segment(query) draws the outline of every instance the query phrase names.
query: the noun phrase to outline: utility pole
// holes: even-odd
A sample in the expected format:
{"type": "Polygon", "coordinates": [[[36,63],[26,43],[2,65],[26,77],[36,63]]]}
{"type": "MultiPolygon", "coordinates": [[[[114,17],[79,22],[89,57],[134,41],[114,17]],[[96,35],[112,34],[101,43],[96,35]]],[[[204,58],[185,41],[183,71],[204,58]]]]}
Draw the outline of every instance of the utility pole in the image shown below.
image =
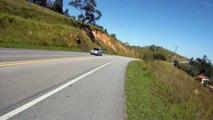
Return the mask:
{"type": "Polygon", "coordinates": [[[175,50],[174,53],[176,54],[178,47],[179,46],[175,46],[175,50]]]}
{"type": "Polygon", "coordinates": [[[175,49],[173,53],[170,57],[172,59],[174,60],[172,61],[177,60],[177,58],[175,54],[176,54],[178,47],[179,46],[175,46],[174,45],[175,49]]]}

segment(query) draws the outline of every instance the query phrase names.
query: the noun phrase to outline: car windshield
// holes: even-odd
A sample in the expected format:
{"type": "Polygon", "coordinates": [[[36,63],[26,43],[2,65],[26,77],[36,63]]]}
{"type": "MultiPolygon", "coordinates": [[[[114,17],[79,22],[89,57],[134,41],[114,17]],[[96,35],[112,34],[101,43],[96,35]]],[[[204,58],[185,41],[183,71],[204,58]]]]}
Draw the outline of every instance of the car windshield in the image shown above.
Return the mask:
{"type": "Polygon", "coordinates": [[[93,48],[93,50],[101,50],[98,48],[93,48]]]}

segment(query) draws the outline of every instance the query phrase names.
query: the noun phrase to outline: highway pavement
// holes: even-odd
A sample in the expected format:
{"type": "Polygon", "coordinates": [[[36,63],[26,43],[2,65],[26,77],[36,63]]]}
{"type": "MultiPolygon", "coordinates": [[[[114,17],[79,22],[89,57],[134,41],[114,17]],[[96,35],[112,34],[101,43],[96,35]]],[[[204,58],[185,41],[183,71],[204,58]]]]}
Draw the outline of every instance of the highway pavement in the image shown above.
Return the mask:
{"type": "Polygon", "coordinates": [[[0,48],[0,120],[7,120],[5,119],[14,120],[125,120],[125,104],[124,93],[125,73],[128,62],[135,59],[130,58],[110,55],[96,56],[90,56],[89,53],[67,52],[54,51],[36,50],[14,49],[10,49],[0,48]]]}

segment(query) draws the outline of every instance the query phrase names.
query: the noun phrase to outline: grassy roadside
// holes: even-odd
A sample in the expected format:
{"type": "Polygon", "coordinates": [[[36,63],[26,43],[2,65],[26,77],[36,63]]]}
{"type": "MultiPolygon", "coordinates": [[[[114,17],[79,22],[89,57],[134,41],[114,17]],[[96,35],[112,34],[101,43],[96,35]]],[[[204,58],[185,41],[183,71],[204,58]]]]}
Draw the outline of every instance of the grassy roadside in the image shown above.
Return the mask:
{"type": "Polygon", "coordinates": [[[77,48],[80,50],[82,46],[76,42],[75,41],[75,36],[82,40],[88,40],[88,45],[91,45],[92,47],[92,43],[87,39],[89,39],[86,35],[76,28],[75,28],[71,26],[66,26],[59,24],[50,24],[42,23],[37,21],[24,19],[20,17],[4,14],[0,14],[0,46],[3,47],[25,48],[41,48],[54,49],[58,48],[63,50],[66,49],[70,49],[77,48]]]}
{"type": "Polygon", "coordinates": [[[36,45],[38,46],[34,45],[27,45],[23,44],[25,45],[19,44],[8,44],[0,43],[0,48],[11,48],[26,49],[35,49],[46,50],[50,50],[65,51],[80,52],[85,52],[81,50],[83,49],[81,49],[76,47],[77,48],[72,47],[74,48],[61,47],[49,46],[42,46],[36,45]]]}
{"type": "Polygon", "coordinates": [[[139,120],[148,119],[152,120],[159,119],[163,119],[170,120],[174,119],[183,120],[205,120],[213,118],[213,98],[212,93],[208,92],[197,83],[189,76],[185,73],[175,68],[171,65],[164,62],[157,61],[152,63],[146,63],[138,61],[134,61],[129,63],[126,74],[126,85],[127,117],[128,120],[139,120]]]}

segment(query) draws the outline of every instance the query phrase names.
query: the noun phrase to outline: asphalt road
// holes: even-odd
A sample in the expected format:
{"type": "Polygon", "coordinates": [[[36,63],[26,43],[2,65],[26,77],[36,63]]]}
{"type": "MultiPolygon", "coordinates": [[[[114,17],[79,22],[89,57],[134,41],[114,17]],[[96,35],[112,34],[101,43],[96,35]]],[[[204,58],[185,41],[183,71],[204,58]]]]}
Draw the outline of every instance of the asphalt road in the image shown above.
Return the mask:
{"type": "Polygon", "coordinates": [[[49,51],[43,50],[38,50],[22,49],[14,49],[4,48],[0,48],[0,62],[18,61],[27,60],[44,59],[53,58],[57,58],[72,57],[76,57],[89,56],[89,54],[87,53],[71,52],[54,51],[47,50],[49,51]]]}
{"type": "Polygon", "coordinates": [[[17,120],[124,120],[125,116],[124,106],[125,102],[124,95],[124,83],[126,67],[129,61],[134,60],[130,58],[106,55],[101,56],[91,56],[87,53],[79,53],[51,51],[35,50],[0,49],[0,120],[6,119],[17,120]]]}

